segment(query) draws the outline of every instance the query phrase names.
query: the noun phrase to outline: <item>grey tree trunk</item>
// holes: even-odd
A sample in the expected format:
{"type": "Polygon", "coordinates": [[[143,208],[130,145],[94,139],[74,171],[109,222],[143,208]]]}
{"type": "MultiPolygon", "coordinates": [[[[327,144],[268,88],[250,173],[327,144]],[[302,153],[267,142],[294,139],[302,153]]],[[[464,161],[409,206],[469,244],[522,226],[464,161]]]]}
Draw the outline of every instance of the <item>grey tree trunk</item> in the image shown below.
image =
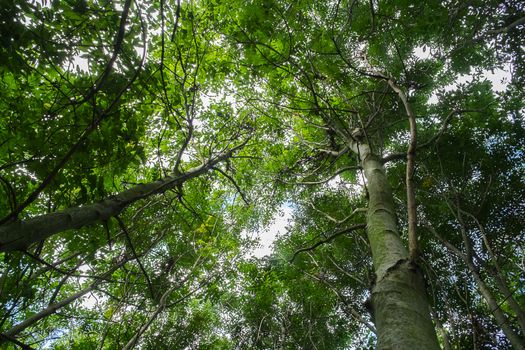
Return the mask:
{"type": "Polygon", "coordinates": [[[371,301],[373,317],[377,332],[377,349],[394,349],[398,350],[420,349],[431,350],[440,348],[431,318],[422,274],[415,263],[410,261],[407,250],[399,236],[391,189],[387,179],[385,171],[379,158],[371,153],[367,146],[359,145],[359,153],[366,178],[369,197],[369,204],[367,218],[367,233],[371,248],[376,280],[371,292],[371,301]]]}

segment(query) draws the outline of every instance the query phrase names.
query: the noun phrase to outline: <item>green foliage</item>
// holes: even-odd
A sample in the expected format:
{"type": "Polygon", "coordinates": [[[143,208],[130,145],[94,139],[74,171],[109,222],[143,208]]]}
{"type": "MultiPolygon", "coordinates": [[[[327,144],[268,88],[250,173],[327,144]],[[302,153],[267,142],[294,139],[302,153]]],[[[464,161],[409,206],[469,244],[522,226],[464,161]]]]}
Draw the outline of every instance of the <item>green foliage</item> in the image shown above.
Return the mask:
{"type": "Polygon", "coordinates": [[[518,315],[501,285],[501,278],[521,310],[525,309],[523,282],[525,243],[525,170],[523,22],[525,8],[520,1],[337,1],[181,1],[29,1],[8,0],[0,6],[0,225],[101,201],[134,186],[170,176],[178,177],[247,141],[245,145],[200,175],[168,191],[145,196],[122,210],[117,218],[100,218],[96,224],[56,234],[21,251],[0,253],[0,330],[5,335],[17,325],[81,291],[88,291],[13,336],[22,343],[57,349],[113,349],[131,345],[145,349],[366,349],[375,347],[374,320],[367,307],[375,278],[365,229],[348,230],[366,222],[367,191],[360,164],[361,154],[350,147],[356,139],[368,144],[377,156],[394,160],[385,164],[403,241],[407,230],[405,156],[410,136],[405,106],[386,81],[390,78],[407,94],[418,128],[415,177],[421,260],[437,325],[442,324],[451,348],[511,348],[472,274],[478,273],[504,314],[510,328],[524,336],[518,315]],[[265,258],[252,257],[250,233],[261,234],[284,204],[294,215],[265,258]],[[512,72],[503,92],[483,77],[486,71],[504,67],[512,72]],[[456,83],[464,75],[472,75],[469,83],[456,83]],[[461,256],[471,254],[471,267],[461,256]]]}

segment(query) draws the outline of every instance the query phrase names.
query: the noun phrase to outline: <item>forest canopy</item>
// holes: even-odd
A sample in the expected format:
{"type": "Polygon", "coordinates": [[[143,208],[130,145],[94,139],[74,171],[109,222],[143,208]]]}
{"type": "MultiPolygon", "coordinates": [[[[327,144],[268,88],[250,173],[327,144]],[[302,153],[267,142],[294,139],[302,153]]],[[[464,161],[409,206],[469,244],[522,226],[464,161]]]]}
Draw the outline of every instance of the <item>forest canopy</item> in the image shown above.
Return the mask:
{"type": "Polygon", "coordinates": [[[14,349],[525,349],[525,4],[518,0],[426,1],[359,0],[313,1],[179,0],[5,0],[0,6],[0,348],[14,349]],[[285,212],[289,214],[267,255],[254,254],[269,226],[285,212]]]}

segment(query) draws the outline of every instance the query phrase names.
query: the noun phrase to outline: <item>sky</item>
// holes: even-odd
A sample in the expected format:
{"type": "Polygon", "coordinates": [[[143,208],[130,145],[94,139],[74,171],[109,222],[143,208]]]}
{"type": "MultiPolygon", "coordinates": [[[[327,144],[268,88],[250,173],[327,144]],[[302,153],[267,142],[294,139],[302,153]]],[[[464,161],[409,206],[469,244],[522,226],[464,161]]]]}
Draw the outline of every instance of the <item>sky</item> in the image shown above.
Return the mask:
{"type": "Polygon", "coordinates": [[[290,225],[292,221],[292,216],[293,210],[291,206],[284,204],[277,212],[273,218],[270,225],[260,232],[257,235],[260,241],[260,247],[256,248],[248,255],[259,258],[269,255],[272,251],[272,247],[274,242],[279,235],[286,233],[286,227],[290,225]]]}

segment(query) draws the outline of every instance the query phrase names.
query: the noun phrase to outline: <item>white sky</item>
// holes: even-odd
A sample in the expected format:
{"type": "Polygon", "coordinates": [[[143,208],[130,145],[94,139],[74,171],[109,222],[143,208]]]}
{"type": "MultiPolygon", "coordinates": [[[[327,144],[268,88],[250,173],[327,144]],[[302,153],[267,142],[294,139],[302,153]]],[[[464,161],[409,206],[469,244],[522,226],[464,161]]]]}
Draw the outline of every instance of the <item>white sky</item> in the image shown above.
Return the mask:
{"type": "MultiPolygon", "coordinates": [[[[497,68],[493,70],[487,70],[482,73],[482,77],[492,83],[493,90],[500,93],[506,89],[511,80],[511,67],[509,63],[503,68],[497,68]]],[[[471,82],[475,78],[476,74],[466,74],[457,76],[456,81],[453,83],[445,87],[445,91],[450,91],[456,88],[459,84],[463,84],[471,82]]],[[[414,55],[420,59],[428,59],[432,57],[431,48],[421,46],[414,49],[414,55]]],[[[429,104],[434,104],[438,102],[438,98],[435,92],[429,99],[429,104]]]]}
{"type": "Polygon", "coordinates": [[[290,225],[292,220],[292,216],[293,210],[289,205],[283,204],[279,210],[273,218],[270,225],[260,232],[254,235],[259,239],[260,246],[247,254],[247,256],[251,256],[259,258],[271,254],[274,241],[276,240],[277,236],[285,233],[287,229],[286,227],[290,225]]]}

